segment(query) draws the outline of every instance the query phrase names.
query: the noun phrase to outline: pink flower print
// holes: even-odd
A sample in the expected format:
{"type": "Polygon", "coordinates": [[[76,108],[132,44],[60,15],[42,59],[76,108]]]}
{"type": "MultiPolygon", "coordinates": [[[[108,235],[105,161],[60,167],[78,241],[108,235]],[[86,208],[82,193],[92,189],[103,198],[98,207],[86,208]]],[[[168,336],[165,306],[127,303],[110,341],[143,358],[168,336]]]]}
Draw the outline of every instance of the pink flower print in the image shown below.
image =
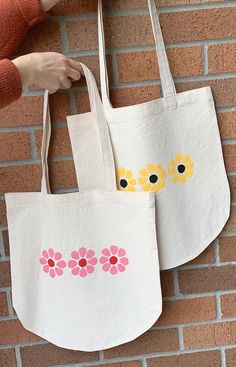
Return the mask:
{"type": "Polygon", "coordinates": [[[71,259],[68,263],[68,267],[72,269],[71,272],[74,276],[78,275],[83,278],[87,276],[89,274],[94,272],[95,268],[94,266],[96,265],[98,261],[96,257],[95,256],[94,257],[95,253],[92,249],[87,250],[85,247],[81,247],[78,251],[73,251],[71,254],[72,261],[71,259]]]}
{"type": "Polygon", "coordinates": [[[49,274],[53,279],[57,274],[57,276],[61,276],[63,274],[63,270],[62,269],[66,267],[66,262],[62,259],[62,255],[60,252],[56,252],[51,248],[47,249],[49,250],[43,250],[42,252],[42,256],[39,261],[42,266],[43,266],[43,270],[45,273],[49,273],[49,274]]]}
{"type": "Polygon", "coordinates": [[[110,271],[111,275],[115,275],[119,272],[124,272],[129,262],[128,258],[126,256],[126,251],[122,248],[117,248],[119,247],[112,245],[114,246],[110,246],[110,249],[106,248],[105,247],[102,251],[103,256],[100,257],[100,263],[104,265],[102,265],[102,269],[105,271],[110,271]]]}

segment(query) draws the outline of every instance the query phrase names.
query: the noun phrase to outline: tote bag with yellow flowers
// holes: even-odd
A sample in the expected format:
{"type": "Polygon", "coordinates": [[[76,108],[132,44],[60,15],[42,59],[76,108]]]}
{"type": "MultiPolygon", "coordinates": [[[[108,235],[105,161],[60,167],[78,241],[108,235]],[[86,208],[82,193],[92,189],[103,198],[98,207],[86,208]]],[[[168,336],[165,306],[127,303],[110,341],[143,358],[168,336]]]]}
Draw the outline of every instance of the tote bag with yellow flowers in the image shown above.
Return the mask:
{"type": "MultiPolygon", "coordinates": [[[[212,93],[210,87],[205,87],[180,93],[176,93],[175,87],[169,66],[161,31],[158,15],[154,0],[147,0],[151,18],[157,53],[163,97],[146,103],[125,107],[113,108],[110,102],[105,54],[101,1],[99,0],[98,23],[101,89],[106,116],[109,126],[117,171],[117,183],[119,189],[132,192],[143,191],[155,191],[157,217],[156,221],[160,263],[161,269],[168,269],[184,263],[196,257],[210,244],[223,228],[229,216],[230,206],[230,192],[223,159],[221,143],[212,93]]],[[[86,187],[96,187],[103,184],[105,177],[96,159],[96,164],[88,168],[84,159],[83,150],[86,150],[86,156],[98,157],[100,153],[97,138],[93,127],[87,124],[85,132],[79,124],[71,121],[69,128],[73,151],[76,163],[77,173],[86,177],[86,187]]]]}

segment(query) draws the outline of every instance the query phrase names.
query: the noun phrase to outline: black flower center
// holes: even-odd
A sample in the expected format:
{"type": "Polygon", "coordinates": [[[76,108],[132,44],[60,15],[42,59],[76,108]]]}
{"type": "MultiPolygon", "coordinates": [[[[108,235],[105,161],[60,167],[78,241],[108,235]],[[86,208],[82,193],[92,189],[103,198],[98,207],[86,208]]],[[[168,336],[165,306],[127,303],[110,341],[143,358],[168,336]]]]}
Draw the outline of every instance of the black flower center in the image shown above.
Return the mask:
{"type": "Polygon", "coordinates": [[[156,174],[152,174],[149,178],[150,183],[154,184],[155,183],[158,181],[158,176],[156,174]]]}
{"type": "Polygon", "coordinates": [[[182,164],[178,165],[178,169],[177,167],[179,173],[183,173],[185,170],[185,166],[182,164]]]}
{"type": "Polygon", "coordinates": [[[127,180],[123,179],[120,180],[120,185],[122,188],[126,188],[128,185],[128,184],[127,180]]]}

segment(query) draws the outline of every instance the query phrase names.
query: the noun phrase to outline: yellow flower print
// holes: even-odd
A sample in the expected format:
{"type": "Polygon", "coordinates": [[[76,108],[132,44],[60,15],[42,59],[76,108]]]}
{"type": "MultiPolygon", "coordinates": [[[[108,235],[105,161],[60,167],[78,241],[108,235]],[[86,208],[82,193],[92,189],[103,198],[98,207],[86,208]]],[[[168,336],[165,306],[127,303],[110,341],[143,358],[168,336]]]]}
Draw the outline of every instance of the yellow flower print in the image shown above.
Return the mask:
{"type": "Polygon", "coordinates": [[[117,173],[118,185],[118,189],[120,190],[134,192],[136,191],[136,180],[133,176],[132,171],[126,169],[122,167],[118,169],[117,173]]]}
{"type": "Polygon", "coordinates": [[[145,168],[140,171],[139,184],[142,185],[142,190],[145,191],[149,191],[158,192],[166,187],[166,182],[165,180],[167,175],[165,171],[163,169],[161,164],[148,164],[145,168]]]}
{"type": "Polygon", "coordinates": [[[171,177],[172,175],[172,180],[175,184],[178,183],[182,183],[182,184],[186,183],[187,179],[192,177],[193,173],[194,163],[190,160],[190,156],[187,154],[185,154],[177,153],[174,159],[170,160],[169,165],[168,173],[171,177]]]}

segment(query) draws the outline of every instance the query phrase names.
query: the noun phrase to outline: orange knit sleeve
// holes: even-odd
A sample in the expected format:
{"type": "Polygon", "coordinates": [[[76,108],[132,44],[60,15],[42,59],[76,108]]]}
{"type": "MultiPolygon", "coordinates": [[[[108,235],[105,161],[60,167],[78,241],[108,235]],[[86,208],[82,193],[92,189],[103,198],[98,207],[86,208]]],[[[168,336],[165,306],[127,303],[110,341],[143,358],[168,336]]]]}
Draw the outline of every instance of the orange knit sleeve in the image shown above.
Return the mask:
{"type": "Polygon", "coordinates": [[[22,85],[20,77],[17,69],[14,63],[13,64],[10,60],[4,59],[5,60],[0,60],[0,108],[2,108],[9,104],[13,102],[21,96],[22,90],[22,85]]]}
{"type": "Polygon", "coordinates": [[[28,31],[31,27],[44,20],[48,17],[48,14],[42,11],[39,0],[0,0],[0,35],[1,33],[0,42],[0,59],[9,58],[15,51],[22,41],[28,31]]]}

